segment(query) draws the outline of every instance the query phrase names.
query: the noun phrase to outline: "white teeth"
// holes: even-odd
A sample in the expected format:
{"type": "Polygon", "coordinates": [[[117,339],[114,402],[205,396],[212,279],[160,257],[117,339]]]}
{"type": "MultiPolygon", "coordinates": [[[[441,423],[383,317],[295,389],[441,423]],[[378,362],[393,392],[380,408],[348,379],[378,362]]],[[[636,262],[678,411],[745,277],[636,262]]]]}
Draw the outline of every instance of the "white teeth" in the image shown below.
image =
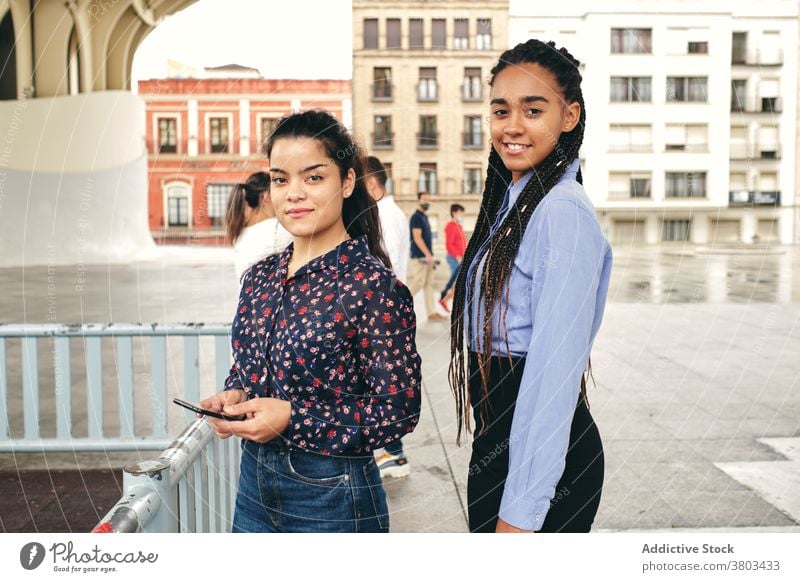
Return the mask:
{"type": "Polygon", "coordinates": [[[528,146],[526,146],[519,144],[506,144],[509,149],[514,150],[521,150],[528,146]]]}

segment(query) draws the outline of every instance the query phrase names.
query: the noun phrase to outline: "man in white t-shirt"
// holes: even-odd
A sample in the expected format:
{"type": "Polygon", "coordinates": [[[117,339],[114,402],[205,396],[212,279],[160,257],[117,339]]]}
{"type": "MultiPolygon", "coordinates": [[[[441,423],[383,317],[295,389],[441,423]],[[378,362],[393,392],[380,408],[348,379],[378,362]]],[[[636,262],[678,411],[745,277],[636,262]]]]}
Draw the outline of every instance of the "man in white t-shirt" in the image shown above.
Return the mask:
{"type": "MultiPolygon", "coordinates": [[[[366,188],[378,206],[384,245],[389,255],[396,278],[405,284],[407,280],[407,273],[410,254],[410,235],[408,219],[405,214],[386,191],[387,175],[385,168],[378,158],[369,156],[365,176],[366,188]]],[[[386,446],[383,453],[376,456],[376,461],[382,477],[404,477],[410,475],[410,466],[403,450],[402,440],[398,439],[386,446]]]]}
{"type": "Polygon", "coordinates": [[[369,156],[365,176],[365,182],[368,192],[377,203],[383,236],[383,241],[392,263],[392,267],[398,279],[404,283],[407,283],[407,272],[410,253],[410,240],[408,220],[405,214],[395,202],[393,196],[386,192],[386,183],[388,178],[385,168],[377,157],[369,156]]]}

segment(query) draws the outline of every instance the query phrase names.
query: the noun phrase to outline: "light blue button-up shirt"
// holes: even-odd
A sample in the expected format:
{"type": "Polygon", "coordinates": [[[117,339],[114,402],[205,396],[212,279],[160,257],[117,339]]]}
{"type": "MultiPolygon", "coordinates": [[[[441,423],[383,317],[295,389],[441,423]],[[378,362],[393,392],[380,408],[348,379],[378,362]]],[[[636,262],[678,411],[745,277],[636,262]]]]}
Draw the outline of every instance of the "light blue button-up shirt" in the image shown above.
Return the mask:
{"type": "MultiPolygon", "coordinates": [[[[535,531],[542,527],[557,485],[564,471],[572,419],[579,395],[581,375],[586,371],[591,348],[603,316],[612,265],[612,250],[602,232],[592,204],[576,177],[579,163],[576,159],[535,210],[524,232],[511,275],[507,324],[508,346],[502,331],[503,297],[493,311],[494,323],[493,353],[526,357],[512,422],[509,444],[509,469],[498,516],[513,526],[535,531]]],[[[485,310],[483,300],[475,302],[485,258],[480,263],[475,287],[467,300],[467,309],[473,317],[471,349],[475,350],[482,339],[480,322],[485,310]]],[[[499,236],[498,227],[536,170],[532,170],[507,189],[504,203],[492,228],[492,236],[499,236]]],[[[468,277],[476,265],[469,266],[468,277]]]]}

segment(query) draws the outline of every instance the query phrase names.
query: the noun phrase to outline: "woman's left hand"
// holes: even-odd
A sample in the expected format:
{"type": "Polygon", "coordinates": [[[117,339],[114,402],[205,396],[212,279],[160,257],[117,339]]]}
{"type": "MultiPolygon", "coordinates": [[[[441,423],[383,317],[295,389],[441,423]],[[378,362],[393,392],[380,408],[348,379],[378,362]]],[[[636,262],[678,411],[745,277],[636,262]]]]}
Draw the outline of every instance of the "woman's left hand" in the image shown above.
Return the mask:
{"type": "Polygon", "coordinates": [[[223,413],[230,416],[245,415],[247,420],[239,421],[229,421],[207,417],[219,437],[224,438],[235,435],[254,442],[265,443],[279,435],[288,427],[291,417],[291,402],[278,398],[266,398],[254,398],[235,405],[226,405],[223,409],[223,413]]]}
{"type": "Polygon", "coordinates": [[[526,530],[518,528],[506,522],[500,518],[498,518],[495,533],[536,533],[531,530],[526,530]]]}

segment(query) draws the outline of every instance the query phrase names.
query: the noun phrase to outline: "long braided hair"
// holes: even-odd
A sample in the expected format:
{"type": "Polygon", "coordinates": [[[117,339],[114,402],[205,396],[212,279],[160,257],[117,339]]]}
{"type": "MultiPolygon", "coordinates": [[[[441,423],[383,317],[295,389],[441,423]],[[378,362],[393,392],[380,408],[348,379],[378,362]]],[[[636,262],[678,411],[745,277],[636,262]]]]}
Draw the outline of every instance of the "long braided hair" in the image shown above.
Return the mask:
{"type": "MultiPolygon", "coordinates": [[[[554,42],[545,43],[532,39],[504,52],[491,72],[490,87],[498,74],[507,67],[528,63],[535,63],[552,73],[560,86],[565,103],[580,103],[580,120],[571,131],[562,133],[552,152],[535,168],[535,175],[529,179],[522,192],[485,248],[480,249],[487,240],[511,180],[511,173],[505,166],[495,148],[491,148],[482,202],[475,230],[469,242],[458,273],[451,315],[451,359],[448,378],[456,400],[458,423],[457,443],[461,444],[462,430],[471,431],[469,418],[471,406],[466,377],[464,313],[467,291],[475,289],[478,268],[473,269],[468,281],[467,272],[474,259],[476,266],[485,257],[485,264],[480,283],[480,297],[471,297],[473,302],[483,299],[486,307],[482,325],[482,345],[477,345],[478,367],[481,379],[480,425],[485,427],[488,402],[488,366],[495,334],[493,313],[503,293],[504,300],[501,320],[507,347],[508,343],[506,320],[509,301],[509,279],[522,237],[534,211],[546,194],[562,177],[573,160],[578,157],[584,134],[585,112],[578,61],[564,48],[557,48],[554,42]]],[[[468,334],[470,341],[475,333],[470,315],[468,334]]],[[[581,377],[581,395],[586,396],[585,379],[581,377]]],[[[579,168],[576,180],[582,184],[582,176],[579,168]]]]}

